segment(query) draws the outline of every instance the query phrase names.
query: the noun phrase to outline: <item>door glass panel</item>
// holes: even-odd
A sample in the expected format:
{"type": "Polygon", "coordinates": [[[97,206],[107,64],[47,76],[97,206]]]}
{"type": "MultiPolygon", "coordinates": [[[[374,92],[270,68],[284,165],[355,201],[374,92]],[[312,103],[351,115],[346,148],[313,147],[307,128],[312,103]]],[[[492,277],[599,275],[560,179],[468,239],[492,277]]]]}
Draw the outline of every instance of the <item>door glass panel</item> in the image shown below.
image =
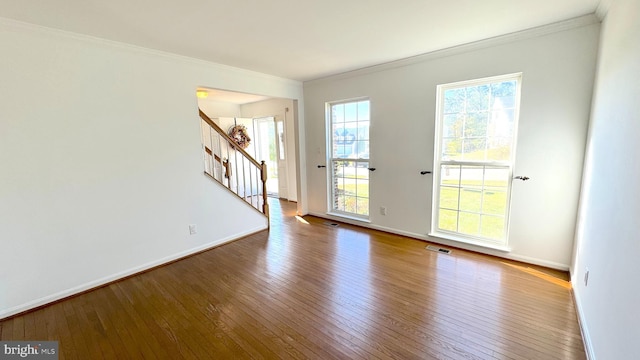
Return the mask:
{"type": "Polygon", "coordinates": [[[276,196],[279,194],[278,161],[276,138],[276,127],[274,117],[256,118],[255,120],[256,134],[256,141],[255,141],[257,148],[256,153],[256,160],[261,161],[265,161],[267,165],[267,191],[269,195],[276,196]]]}
{"type": "Polygon", "coordinates": [[[277,129],[277,135],[279,144],[278,148],[279,156],[279,160],[285,160],[285,154],[284,133],[284,124],[282,121],[278,121],[277,123],[276,121],[277,129]]]}

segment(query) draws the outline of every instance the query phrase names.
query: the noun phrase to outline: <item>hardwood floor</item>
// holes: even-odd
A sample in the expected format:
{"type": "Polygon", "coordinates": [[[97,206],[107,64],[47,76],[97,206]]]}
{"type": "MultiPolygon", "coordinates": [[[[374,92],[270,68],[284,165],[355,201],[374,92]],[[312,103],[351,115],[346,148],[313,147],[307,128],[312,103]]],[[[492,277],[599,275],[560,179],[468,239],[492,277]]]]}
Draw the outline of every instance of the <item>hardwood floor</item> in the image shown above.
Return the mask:
{"type": "Polygon", "coordinates": [[[0,340],[58,340],[60,345],[60,359],[255,359],[290,358],[339,359],[586,359],[567,277],[565,273],[455,249],[450,255],[425,250],[425,242],[343,224],[333,228],[322,219],[307,217],[301,221],[295,218],[294,204],[271,200],[272,229],[17,317],[0,322],[0,340]]]}

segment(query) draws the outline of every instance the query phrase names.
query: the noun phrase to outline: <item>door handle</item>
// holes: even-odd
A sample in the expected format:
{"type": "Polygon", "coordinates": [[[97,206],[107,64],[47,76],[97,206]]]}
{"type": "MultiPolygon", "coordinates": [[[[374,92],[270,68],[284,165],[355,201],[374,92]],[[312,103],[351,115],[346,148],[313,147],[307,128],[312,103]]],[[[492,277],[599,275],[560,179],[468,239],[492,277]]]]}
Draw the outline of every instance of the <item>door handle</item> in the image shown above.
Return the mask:
{"type": "Polygon", "coordinates": [[[430,171],[420,171],[421,176],[422,175],[429,174],[433,173],[430,171]]]}
{"type": "Polygon", "coordinates": [[[367,169],[372,172],[376,170],[376,168],[370,167],[367,169]]]}
{"type": "Polygon", "coordinates": [[[525,176],[517,176],[513,178],[515,179],[522,180],[522,181],[526,181],[530,179],[529,177],[525,176]]]}
{"type": "Polygon", "coordinates": [[[324,165],[317,165],[317,168],[326,168],[326,166],[324,165]]]}

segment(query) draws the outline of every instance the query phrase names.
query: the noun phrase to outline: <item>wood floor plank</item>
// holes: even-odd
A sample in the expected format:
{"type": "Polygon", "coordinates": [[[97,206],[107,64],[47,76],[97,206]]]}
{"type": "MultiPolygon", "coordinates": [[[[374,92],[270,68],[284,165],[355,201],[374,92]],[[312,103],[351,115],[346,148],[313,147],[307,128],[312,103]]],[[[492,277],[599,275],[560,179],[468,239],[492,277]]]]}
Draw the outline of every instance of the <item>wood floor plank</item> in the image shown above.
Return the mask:
{"type": "MultiPolygon", "coordinates": [[[[362,346],[356,345],[363,340],[362,333],[364,332],[353,323],[351,319],[343,316],[337,316],[325,311],[326,309],[322,302],[326,300],[315,297],[309,297],[310,294],[298,294],[294,296],[288,296],[281,290],[276,293],[265,293],[269,287],[256,284],[256,287],[262,289],[262,298],[268,298],[270,302],[279,303],[284,302],[296,306],[288,311],[294,313],[312,308],[319,308],[318,312],[324,314],[330,314],[339,326],[339,331],[344,331],[343,335],[332,340],[337,342],[348,341],[347,345],[351,348],[360,351],[366,350],[369,356],[373,356],[385,358],[392,358],[385,347],[379,345],[373,346],[365,341],[362,346]],[[345,331],[342,329],[348,329],[352,331],[345,331]]],[[[326,315],[319,321],[326,324],[326,315]]],[[[258,278],[256,275],[251,278],[258,278]]],[[[333,329],[334,333],[337,330],[333,329]]]]}
{"type": "Polygon", "coordinates": [[[24,330],[24,326],[25,316],[19,316],[21,317],[14,318],[13,321],[13,332],[12,337],[15,339],[20,339],[24,338],[25,333],[24,330]]]}
{"type": "MultiPolygon", "coordinates": [[[[259,283],[253,283],[254,291],[260,292],[263,299],[266,299],[268,295],[264,292],[270,287],[259,283]],[[258,288],[260,290],[254,290],[258,288]]],[[[281,298],[275,301],[267,301],[266,304],[272,303],[276,303],[284,305],[288,304],[281,298]]],[[[288,316],[301,316],[302,314],[293,310],[288,312],[288,316]]],[[[237,279],[234,279],[234,290],[239,288],[237,279]]],[[[335,343],[341,339],[332,337],[329,341],[335,343]]],[[[209,285],[214,288],[220,285],[216,282],[213,282],[209,285]]],[[[317,321],[324,324],[324,320],[321,319],[317,321]]],[[[230,275],[226,274],[228,275],[224,275],[225,278],[230,278],[230,275]]],[[[248,271],[243,271],[242,274],[248,274],[248,271]]],[[[228,257],[226,253],[223,259],[228,257]]],[[[215,289],[218,291],[224,291],[219,289],[215,289]]],[[[353,344],[348,344],[350,348],[353,344]]],[[[303,311],[306,309],[302,309],[303,311]]],[[[337,332],[339,332],[339,328],[337,332]]],[[[256,277],[259,278],[259,276],[256,277]]]]}
{"type": "MultiPolygon", "coordinates": [[[[344,308],[348,308],[350,304],[337,304],[344,308]]],[[[348,318],[346,327],[349,323],[354,321],[350,319],[352,318],[348,318]]],[[[310,286],[304,286],[306,292],[308,293],[309,287],[310,286]]],[[[360,317],[361,314],[354,313],[353,316],[360,317]]],[[[313,299],[311,299],[311,302],[317,302],[317,298],[313,299]]],[[[329,312],[330,312],[330,310],[324,309],[320,311],[329,312]]],[[[395,343],[402,343],[402,340],[399,340],[395,343]]],[[[405,354],[404,353],[403,357],[407,357],[409,355],[405,354]]],[[[318,296],[323,296],[320,291],[318,296]]],[[[353,331],[358,331],[358,329],[353,329],[353,331]]],[[[378,325],[385,326],[385,324],[384,324],[380,324],[378,325]]],[[[302,297],[306,294],[301,294],[302,297]]],[[[366,326],[369,324],[365,325],[366,326]]]]}
{"type": "Polygon", "coordinates": [[[54,341],[58,341],[60,358],[73,359],[78,359],[83,352],[81,351],[76,351],[73,338],[70,332],[66,316],[64,312],[64,302],[60,302],[55,304],[54,304],[47,307],[44,309],[51,310],[53,320],[50,326],[47,327],[47,331],[49,339],[54,341]]]}
{"type": "MultiPolygon", "coordinates": [[[[280,292],[277,294],[270,293],[263,287],[259,294],[262,299],[268,298],[273,301],[266,302],[266,304],[271,304],[272,308],[277,308],[282,299],[286,299],[286,303],[298,305],[296,308],[290,308],[282,311],[289,316],[293,316],[293,314],[297,314],[314,305],[313,301],[306,303],[297,303],[301,298],[291,298],[280,292]],[[277,296],[281,300],[276,300],[277,296]]],[[[341,343],[345,340],[349,349],[355,349],[362,356],[374,356],[380,358],[389,358],[378,351],[378,349],[371,349],[367,352],[354,342],[354,337],[350,336],[348,332],[344,332],[341,336],[334,337],[329,341],[341,343]]],[[[341,329],[333,329],[333,332],[343,332],[343,328],[347,327],[351,324],[342,324],[341,329]]],[[[316,332],[314,336],[315,340],[323,332],[316,332]]],[[[325,318],[317,320],[322,323],[327,321],[325,318]]],[[[249,304],[256,302],[250,300],[249,304]]],[[[245,297],[245,305],[247,303],[245,297]]]]}
{"type": "Polygon", "coordinates": [[[567,273],[456,249],[449,255],[425,250],[427,243],[392,234],[341,224],[337,227],[326,225],[327,220],[314,217],[296,218],[295,204],[270,199],[271,229],[22,315],[0,321],[0,340],[59,340],[61,359],[231,359],[528,359],[586,359],[567,273]]]}
{"type": "Polygon", "coordinates": [[[11,340],[11,338],[8,334],[13,332],[9,329],[13,321],[14,320],[10,319],[5,321],[0,322],[0,340],[6,341],[11,340]]]}
{"type": "MultiPolygon", "coordinates": [[[[342,303],[341,304],[337,304],[345,308],[347,308],[351,305],[347,303],[342,303]]],[[[309,290],[310,286],[304,286],[306,293],[309,290]]],[[[382,323],[378,325],[385,326],[385,324],[383,323],[382,323]]],[[[355,316],[360,316],[360,314],[355,314],[355,316]]],[[[346,299],[346,300],[348,303],[349,299],[346,299]]],[[[301,295],[304,296],[304,294],[301,295]]],[[[326,309],[325,310],[326,312],[326,309]]]]}
{"type": "MultiPolygon", "coordinates": [[[[391,335],[394,327],[399,329],[397,322],[390,318],[384,318],[383,321],[375,321],[372,325],[371,321],[360,322],[359,319],[367,318],[367,314],[371,308],[362,304],[354,303],[351,298],[344,296],[336,302],[329,298],[320,299],[325,296],[321,291],[317,291],[313,298],[308,298],[311,303],[325,303],[334,302],[336,306],[342,307],[343,320],[336,320],[341,326],[350,327],[352,332],[363,333],[368,333],[372,331],[378,332],[381,331],[391,335]],[[359,327],[353,327],[355,322],[359,327]]],[[[405,346],[410,343],[414,344],[426,338],[420,338],[417,342],[406,335],[405,337],[396,341],[396,344],[401,344],[405,346]]],[[[434,344],[439,342],[438,347],[444,348],[448,347],[446,342],[442,343],[440,339],[428,338],[434,344]]],[[[301,298],[310,294],[311,284],[305,284],[305,293],[298,294],[301,298]]],[[[416,347],[420,352],[429,353],[429,349],[422,349],[419,345],[416,347]]],[[[322,308],[318,312],[331,312],[330,308],[322,308]]],[[[403,357],[407,357],[412,355],[404,353],[403,357]]],[[[454,350],[449,346],[449,352],[454,350]]],[[[385,314],[381,314],[383,318],[385,314]]]]}
{"type": "Polygon", "coordinates": [[[172,289],[174,289],[176,294],[185,295],[175,298],[185,308],[191,309],[193,316],[192,320],[199,331],[210,335],[206,340],[211,346],[210,347],[212,354],[218,353],[220,358],[236,357],[237,358],[250,358],[249,354],[245,354],[246,351],[250,351],[250,347],[245,346],[244,341],[237,337],[233,336],[233,332],[228,330],[230,327],[222,321],[215,311],[210,311],[213,307],[209,301],[213,299],[209,295],[199,284],[195,283],[190,284],[188,292],[180,291],[183,283],[180,281],[183,277],[174,276],[170,273],[166,273],[164,283],[172,289]]]}
{"type": "Polygon", "coordinates": [[[166,314],[162,311],[161,306],[162,299],[158,299],[157,296],[153,296],[145,285],[145,281],[141,280],[145,274],[140,277],[129,278],[132,281],[125,281],[117,283],[120,294],[129,299],[132,306],[129,314],[135,314],[138,328],[144,335],[144,339],[157,344],[153,349],[157,349],[156,355],[179,359],[182,358],[192,358],[195,356],[186,345],[183,339],[177,337],[173,329],[181,326],[177,322],[172,324],[165,319],[166,314]]]}
{"type": "Polygon", "coordinates": [[[184,322],[185,328],[189,330],[189,346],[194,353],[199,354],[207,354],[217,358],[227,358],[233,354],[230,348],[236,348],[236,344],[214,328],[210,327],[208,323],[203,321],[192,301],[191,298],[196,295],[194,292],[184,292],[183,278],[171,277],[169,272],[164,269],[159,269],[151,282],[154,286],[153,290],[161,295],[172,304],[170,308],[178,310],[175,314],[181,314],[184,322]],[[205,337],[203,334],[210,335],[205,337]]]}

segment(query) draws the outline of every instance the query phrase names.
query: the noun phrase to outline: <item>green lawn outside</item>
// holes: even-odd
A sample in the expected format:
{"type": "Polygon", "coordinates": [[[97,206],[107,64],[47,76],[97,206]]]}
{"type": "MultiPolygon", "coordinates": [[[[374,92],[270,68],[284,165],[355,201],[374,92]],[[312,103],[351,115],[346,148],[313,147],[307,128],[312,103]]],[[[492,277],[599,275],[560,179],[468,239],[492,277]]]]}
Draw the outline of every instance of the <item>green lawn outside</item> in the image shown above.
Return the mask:
{"type": "MultiPolygon", "coordinates": [[[[506,181],[485,181],[485,189],[482,188],[482,181],[467,180],[462,182],[462,187],[457,187],[458,181],[443,181],[443,185],[440,190],[440,200],[439,205],[440,209],[439,228],[445,230],[456,231],[466,234],[494,239],[500,239],[504,238],[505,225],[504,216],[507,205],[507,187],[506,181]],[[458,201],[460,213],[458,217],[458,201]]],[[[344,211],[365,215],[369,215],[369,180],[362,178],[346,178],[345,184],[339,184],[337,188],[339,196],[339,208],[344,211]]]]}
{"type": "Polygon", "coordinates": [[[506,214],[507,198],[506,187],[485,188],[484,190],[480,187],[453,187],[441,186],[440,191],[440,206],[439,228],[444,230],[457,231],[466,234],[496,239],[503,239],[505,228],[503,213],[506,214]],[[456,211],[458,203],[460,212],[456,211]]]}
{"type": "Polygon", "coordinates": [[[351,178],[346,178],[344,184],[339,184],[337,188],[339,196],[339,208],[344,206],[343,211],[355,213],[362,215],[369,215],[369,183],[368,179],[364,178],[355,179],[351,178]]]}

